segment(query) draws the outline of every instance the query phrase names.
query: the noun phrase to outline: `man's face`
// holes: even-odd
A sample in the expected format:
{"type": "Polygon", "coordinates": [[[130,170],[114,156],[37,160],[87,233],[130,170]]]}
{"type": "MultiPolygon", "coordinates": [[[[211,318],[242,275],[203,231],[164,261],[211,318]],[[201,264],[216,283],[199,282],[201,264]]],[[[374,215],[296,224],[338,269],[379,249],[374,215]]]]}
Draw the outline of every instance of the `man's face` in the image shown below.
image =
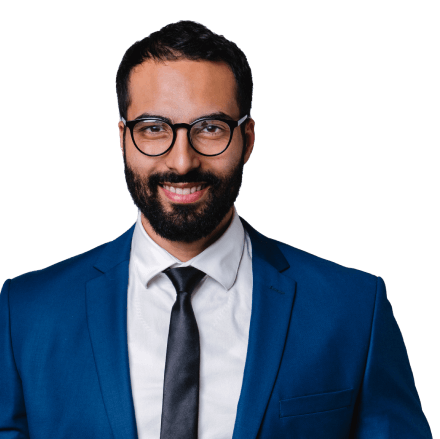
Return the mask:
{"type": "MultiPolygon", "coordinates": [[[[251,153],[254,139],[254,121],[249,120],[246,127],[246,142],[239,127],[235,129],[228,149],[218,156],[208,157],[198,154],[189,144],[186,129],[178,129],[175,143],[172,149],[162,156],[152,157],[140,153],[136,148],[127,129],[124,136],[123,122],[119,124],[121,142],[124,152],[125,174],[129,191],[136,205],[158,235],[170,241],[193,242],[210,235],[231,210],[240,188],[243,168],[251,153]]],[[[130,105],[127,110],[127,120],[133,120],[145,114],[167,117],[173,123],[188,123],[212,113],[222,113],[237,121],[241,116],[236,99],[236,83],[233,73],[225,63],[183,60],[160,62],[148,61],[132,69],[129,84],[130,105]]]]}

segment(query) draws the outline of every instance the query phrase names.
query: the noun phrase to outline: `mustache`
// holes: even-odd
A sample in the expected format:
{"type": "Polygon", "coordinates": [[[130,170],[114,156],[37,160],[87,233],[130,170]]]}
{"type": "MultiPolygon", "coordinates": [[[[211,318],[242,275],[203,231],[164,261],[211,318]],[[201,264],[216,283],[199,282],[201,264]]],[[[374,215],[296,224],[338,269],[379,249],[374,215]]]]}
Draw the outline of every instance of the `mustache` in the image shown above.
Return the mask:
{"type": "Polygon", "coordinates": [[[171,183],[194,183],[201,182],[206,183],[215,187],[221,184],[221,179],[211,172],[207,171],[192,170],[186,174],[182,175],[175,173],[171,172],[161,173],[157,173],[150,175],[149,180],[149,184],[150,188],[158,187],[156,186],[166,182],[171,183]]]}

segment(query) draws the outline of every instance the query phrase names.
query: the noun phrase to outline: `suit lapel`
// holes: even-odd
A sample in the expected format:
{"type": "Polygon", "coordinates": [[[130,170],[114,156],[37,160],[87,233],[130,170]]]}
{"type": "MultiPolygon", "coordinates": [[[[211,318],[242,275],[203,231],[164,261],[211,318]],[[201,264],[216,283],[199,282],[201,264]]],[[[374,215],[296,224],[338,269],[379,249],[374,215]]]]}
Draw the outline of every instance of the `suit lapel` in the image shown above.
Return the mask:
{"type": "Polygon", "coordinates": [[[257,435],[272,391],[281,361],[288,330],[296,286],[296,282],[279,272],[289,269],[289,264],[274,242],[255,231],[249,224],[242,220],[243,224],[251,237],[252,252],[253,285],[252,308],[247,355],[241,392],[237,409],[237,415],[232,439],[255,439],[257,435]]]}
{"type": "Polygon", "coordinates": [[[86,286],[86,303],[88,327],[103,400],[114,437],[120,439],[137,439],[137,433],[129,370],[128,348],[127,341],[127,300],[128,272],[131,242],[134,226],[122,236],[106,245],[99,259],[95,264],[95,268],[100,271],[101,275],[89,281],[86,286]]]}

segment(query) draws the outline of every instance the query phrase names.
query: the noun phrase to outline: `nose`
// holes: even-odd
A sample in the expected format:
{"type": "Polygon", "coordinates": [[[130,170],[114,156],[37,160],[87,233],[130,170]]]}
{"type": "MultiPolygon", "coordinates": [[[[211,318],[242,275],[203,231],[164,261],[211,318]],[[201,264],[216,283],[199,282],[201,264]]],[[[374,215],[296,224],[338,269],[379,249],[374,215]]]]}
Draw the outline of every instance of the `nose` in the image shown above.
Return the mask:
{"type": "Polygon", "coordinates": [[[178,128],[176,131],[176,139],[174,144],[170,151],[165,155],[165,163],[170,170],[178,173],[184,175],[193,169],[200,167],[200,156],[191,146],[188,139],[186,128],[178,128]]]}

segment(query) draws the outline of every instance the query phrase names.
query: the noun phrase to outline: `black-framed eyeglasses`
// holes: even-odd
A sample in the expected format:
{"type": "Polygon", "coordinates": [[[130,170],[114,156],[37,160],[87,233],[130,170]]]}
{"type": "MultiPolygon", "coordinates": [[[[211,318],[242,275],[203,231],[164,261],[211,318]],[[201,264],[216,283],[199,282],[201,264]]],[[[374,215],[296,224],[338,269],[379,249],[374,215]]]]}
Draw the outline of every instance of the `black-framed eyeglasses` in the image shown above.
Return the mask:
{"type": "Polygon", "coordinates": [[[229,146],[231,142],[235,128],[241,125],[248,117],[247,114],[237,121],[218,118],[203,117],[190,124],[182,123],[172,124],[160,118],[143,118],[127,121],[123,117],[121,119],[125,126],[129,128],[131,133],[131,137],[135,146],[142,154],[153,157],[162,155],[168,152],[174,145],[177,135],[177,128],[186,128],[189,143],[196,152],[204,156],[217,156],[224,152],[229,146]]]}

